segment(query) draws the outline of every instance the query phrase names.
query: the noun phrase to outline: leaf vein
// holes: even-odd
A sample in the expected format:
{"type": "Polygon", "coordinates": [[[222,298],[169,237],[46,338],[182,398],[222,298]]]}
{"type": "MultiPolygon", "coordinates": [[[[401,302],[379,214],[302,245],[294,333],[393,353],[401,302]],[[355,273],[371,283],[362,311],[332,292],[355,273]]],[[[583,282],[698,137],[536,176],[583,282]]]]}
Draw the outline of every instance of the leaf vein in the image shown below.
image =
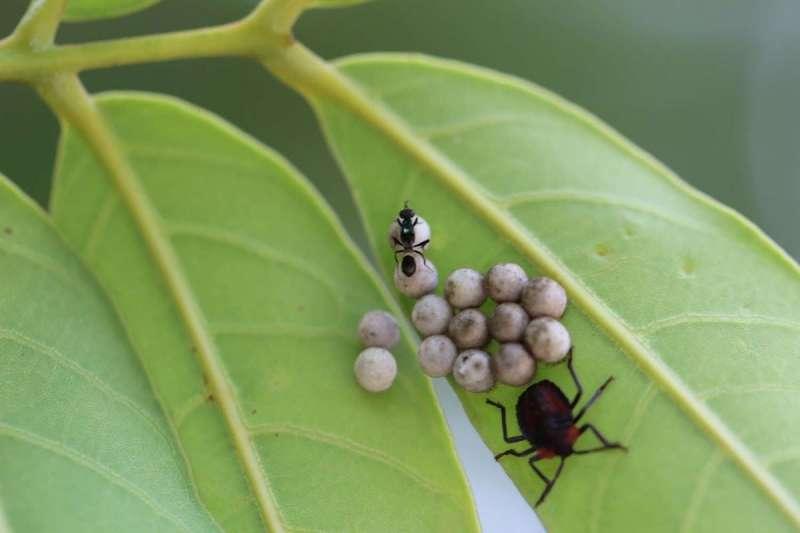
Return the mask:
{"type": "Polygon", "coordinates": [[[498,206],[509,211],[516,207],[537,203],[560,203],[587,204],[613,208],[619,208],[640,213],[704,234],[714,234],[711,230],[697,224],[691,220],[676,216],[660,209],[655,205],[633,199],[605,193],[591,192],[565,189],[543,190],[521,192],[505,196],[496,200],[498,206]]]}
{"type": "Polygon", "coordinates": [[[701,391],[697,393],[698,397],[706,401],[712,399],[727,395],[737,395],[756,394],[772,392],[785,392],[800,395],[800,389],[778,384],[770,383],[749,383],[741,385],[721,386],[701,391]]]}
{"type": "Polygon", "coordinates": [[[519,114],[492,113],[474,117],[466,120],[429,127],[419,127],[415,130],[423,137],[429,140],[440,139],[456,135],[473,132],[482,129],[505,124],[534,124],[537,122],[531,117],[520,116],[519,114]]]}
{"type": "Polygon", "coordinates": [[[0,433],[35,446],[70,460],[75,463],[86,468],[133,495],[139,499],[156,513],[174,524],[187,533],[191,533],[190,529],[176,517],[169,513],[158,505],[157,501],[149,496],[146,490],[128,481],[118,473],[110,468],[83,454],[60,443],[0,421],[0,433]]]}
{"type": "Polygon", "coordinates": [[[209,325],[209,329],[215,336],[269,336],[299,338],[323,338],[334,337],[354,342],[355,336],[345,333],[340,327],[315,326],[306,324],[288,323],[279,323],[257,324],[216,322],[209,325]]]}
{"type": "Polygon", "coordinates": [[[45,256],[33,250],[15,243],[10,242],[5,239],[0,239],[0,250],[4,251],[8,254],[22,259],[40,268],[56,275],[64,281],[71,287],[76,289],[83,290],[84,286],[83,282],[50,260],[45,256]]]}
{"type": "Polygon", "coordinates": [[[234,168],[255,173],[263,173],[263,167],[256,165],[244,163],[238,159],[221,157],[215,154],[199,152],[192,150],[161,146],[153,146],[141,144],[125,143],[124,147],[129,154],[158,159],[196,160],[205,163],[212,163],[230,170],[234,168]]]}
{"type": "Polygon", "coordinates": [[[90,385],[113,401],[123,406],[146,422],[171,448],[172,439],[166,433],[159,423],[145,411],[133,400],[117,391],[98,376],[62,354],[59,350],[30,338],[10,329],[0,328],[0,338],[28,347],[44,355],[65,369],[80,377],[90,385]]]}
{"type": "Polygon", "coordinates": [[[314,429],[306,428],[291,424],[262,424],[252,428],[253,435],[265,437],[274,434],[286,434],[334,446],[381,463],[399,472],[430,492],[436,494],[449,494],[448,492],[407,465],[382,451],[352,440],[342,436],[314,429]]]}
{"type": "Polygon", "coordinates": [[[764,458],[764,463],[770,468],[772,468],[779,464],[783,464],[795,461],[800,460],[800,447],[793,447],[781,449],[771,453],[766,454],[764,458]]]}
{"type": "Polygon", "coordinates": [[[194,224],[173,221],[165,223],[167,231],[174,236],[189,236],[223,244],[255,256],[264,261],[274,261],[282,263],[311,277],[327,290],[338,306],[335,314],[341,318],[345,304],[341,295],[336,288],[336,283],[320,269],[302,257],[285,253],[261,242],[232,232],[194,224]]]}
{"type": "Polygon", "coordinates": [[[84,255],[89,263],[93,262],[97,248],[103,236],[105,230],[118,204],[118,197],[114,194],[109,192],[103,201],[88,231],[88,236],[84,245],[83,250],[84,255]]]}
{"type": "Polygon", "coordinates": [[[203,391],[205,392],[193,395],[188,399],[179,407],[175,411],[173,415],[174,425],[177,431],[179,430],[189,417],[202,406],[208,402],[209,398],[208,391],[203,391]]]}
{"type": "Polygon", "coordinates": [[[714,475],[725,458],[720,448],[715,448],[711,455],[705,464],[701,469],[695,484],[694,490],[689,499],[689,504],[683,518],[680,529],[681,533],[687,533],[694,529],[696,521],[700,513],[701,508],[701,504],[710,487],[710,482],[714,475]]]}
{"type": "MultiPolygon", "coordinates": [[[[654,382],[650,381],[640,396],[634,408],[631,416],[623,429],[622,443],[630,443],[633,437],[640,427],[649,409],[651,403],[658,395],[659,391],[654,382]]],[[[603,506],[610,481],[617,463],[621,458],[619,454],[609,458],[603,475],[599,480],[593,494],[593,501],[590,506],[592,514],[588,530],[594,533],[598,532],[600,521],[603,511],[603,506]]]]}
{"type": "Polygon", "coordinates": [[[656,320],[635,329],[638,333],[644,336],[651,336],[661,330],[680,326],[710,324],[730,324],[746,326],[766,326],[800,331],[800,324],[779,318],[760,315],[743,315],[685,312],[656,320]]]}

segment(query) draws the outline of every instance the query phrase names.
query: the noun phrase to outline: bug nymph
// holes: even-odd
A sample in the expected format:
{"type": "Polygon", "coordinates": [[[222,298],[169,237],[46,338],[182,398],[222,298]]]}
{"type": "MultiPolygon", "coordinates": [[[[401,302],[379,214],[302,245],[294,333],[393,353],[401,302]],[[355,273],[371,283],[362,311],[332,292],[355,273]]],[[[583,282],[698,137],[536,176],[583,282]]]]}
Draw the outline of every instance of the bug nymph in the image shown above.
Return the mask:
{"type": "MultiPolygon", "coordinates": [[[[416,253],[422,257],[425,264],[425,257],[422,251],[430,243],[430,229],[426,222],[419,217],[414,210],[408,207],[408,202],[406,201],[403,209],[399,211],[398,215],[390,231],[390,238],[394,251],[396,262],[398,254],[416,253]]],[[[404,264],[403,273],[407,270],[404,264]]],[[[406,276],[413,275],[413,271],[406,276]]],[[[411,263],[407,263],[410,269],[411,263]]]]}
{"type": "Polygon", "coordinates": [[[503,405],[488,399],[487,403],[500,409],[503,438],[509,445],[527,440],[531,446],[523,451],[511,449],[501,452],[495,456],[496,461],[507,455],[522,457],[532,455],[528,461],[532,469],[545,483],[545,487],[535,506],[540,505],[551,490],[561,473],[566,458],[574,454],[586,454],[614,449],[627,450],[622,444],[608,441],[604,435],[590,423],[577,425],[588,409],[601,395],[608,385],[614,380],[610,376],[594,393],[582,408],[576,414],[572,414],[582,395],[582,387],[573,367],[572,350],[567,357],[567,366],[577,389],[574,399],[570,402],[559,387],[549,380],[538,381],[530,386],[519,396],[516,406],[516,413],[521,435],[509,437],[506,421],[506,411],[503,405]],[[573,446],[580,436],[587,430],[591,431],[603,445],[601,446],[577,451],[573,446]],[[557,456],[561,460],[551,480],[534,464],[539,460],[551,458],[557,456]]]}

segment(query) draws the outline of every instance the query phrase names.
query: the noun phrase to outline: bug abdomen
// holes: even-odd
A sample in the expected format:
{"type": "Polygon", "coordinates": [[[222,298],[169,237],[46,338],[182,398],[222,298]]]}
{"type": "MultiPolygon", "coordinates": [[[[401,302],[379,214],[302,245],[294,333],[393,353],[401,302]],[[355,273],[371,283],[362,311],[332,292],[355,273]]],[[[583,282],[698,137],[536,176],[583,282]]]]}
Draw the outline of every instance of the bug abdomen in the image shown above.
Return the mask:
{"type": "Polygon", "coordinates": [[[532,385],[519,397],[516,407],[516,413],[520,429],[523,435],[537,446],[548,447],[572,426],[572,412],[569,402],[560,389],[553,383],[547,380],[543,380],[532,385]]]}

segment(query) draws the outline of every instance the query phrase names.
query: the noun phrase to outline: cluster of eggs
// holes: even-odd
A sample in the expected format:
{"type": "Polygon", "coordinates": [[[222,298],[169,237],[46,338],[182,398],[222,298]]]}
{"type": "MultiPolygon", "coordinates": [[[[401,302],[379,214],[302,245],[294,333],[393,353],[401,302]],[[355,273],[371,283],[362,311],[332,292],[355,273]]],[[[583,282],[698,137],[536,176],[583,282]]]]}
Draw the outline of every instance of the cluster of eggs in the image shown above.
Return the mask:
{"type": "Polygon", "coordinates": [[[567,301],[564,289],[552,279],[542,277],[529,279],[521,267],[513,263],[503,263],[492,266],[484,275],[470,268],[457,269],[446,279],[444,297],[430,293],[417,300],[410,319],[423,338],[418,351],[419,362],[424,372],[433,377],[441,377],[452,373],[454,379],[468,391],[483,392],[492,388],[497,380],[508,385],[522,386],[530,382],[535,374],[537,361],[549,363],[559,362],[566,356],[571,346],[570,334],[558,319],[563,315],[567,301]],[[495,303],[494,307],[484,305],[488,299],[495,303]],[[496,344],[495,354],[491,356],[488,351],[496,344]]]}
{"type": "Polygon", "coordinates": [[[545,277],[529,279],[523,268],[513,263],[501,263],[493,266],[484,274],[470,268],[458,268],[447,277],[443,296],[433,294],[438,285],[438,275],[435,265],[423,253],[430,243],[431,231],[427,222],[406,206],[389,228],[389,240],[398,261],[394,274],[395,287],[402,293],[417,300],[411,315],[413,324],[424,339],[419,347],[418,355],[421,368],[430,377],[442,377],[451,374],[457,383],[472,392],[483,392],[492,388],[497,381],[514,386],[521,386],[531,382],[536,370],[536,362],[556,363],[565,358],[571,346],[570,334],[560,321],[567,305],[566,292],[556,281],[545,277]],[[488,354],[494,341],[497,346],[494,356],[488,354]],[[485,305],[488,299],[496,305],[485,305]]]}

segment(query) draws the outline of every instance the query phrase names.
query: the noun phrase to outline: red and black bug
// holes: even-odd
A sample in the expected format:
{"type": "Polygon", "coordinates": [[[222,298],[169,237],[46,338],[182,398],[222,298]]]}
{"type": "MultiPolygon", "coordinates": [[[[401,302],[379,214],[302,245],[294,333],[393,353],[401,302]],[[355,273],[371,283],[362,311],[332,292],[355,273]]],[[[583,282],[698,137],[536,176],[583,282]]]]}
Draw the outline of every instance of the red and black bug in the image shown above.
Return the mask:
{"type": "Polygon", "coordinates": [[[506,421],[506,410],[503,405],[488,399],[487,403],[500,409],[503,435],[505,442],[512,444],[528,440],[532,447],[521,451],[510,449],[495,455],[496,461],[507,455],[523,457],[533,454],[528,461],[534,472],[543,480],[546,485],[535,506],[542,503],[556,482],[562,470],[566,458],[574,454],[585,454],[614,449],[628,450],[622,444],[609,442],[601,432],[591,424],[577,425],[590,406],[597,400],[614,378],[610,377],[597,389],[585,405],[575,415],[573,412],[581,397],[583,390],[573,366],[572,349],[567,359],[567,365],[577,389],[574,399],[570,402],[558,386],[549,380],[538,381],[530,386],[519,396],[516,406],[517,421],[522,435],[509,437],[506,421]],[[603,445],[585,450],[575,450],[573,446],[579,437],[587,430],[591,431],[603,445]],[[557,456],[561,460],[551,480],[534,464],[539,460],[551,458],[557,456]]]}

